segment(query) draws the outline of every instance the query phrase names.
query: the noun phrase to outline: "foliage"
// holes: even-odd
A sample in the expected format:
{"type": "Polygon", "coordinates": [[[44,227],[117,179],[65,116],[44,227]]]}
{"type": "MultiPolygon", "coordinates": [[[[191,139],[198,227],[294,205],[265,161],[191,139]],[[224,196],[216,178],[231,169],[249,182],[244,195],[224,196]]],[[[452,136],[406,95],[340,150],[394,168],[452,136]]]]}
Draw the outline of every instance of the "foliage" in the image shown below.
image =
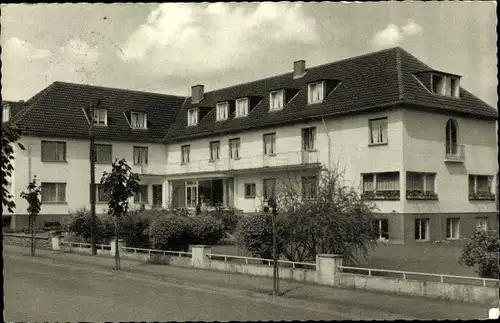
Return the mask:
{"type": "Polygon", "coordinates": [[[119,231],[119,236],[123,238],[126,245],[141,248],[150,248],[149,233],[149,227],[152,222],[159,217],[166,213],[163,211],[157,210],[151,209],[153,210],[135,211],[130,212],[127,216],[122,219],[121,225],[119,231]]]}
{"type": "Polygon", "coordinates": [[[2,124],[2,165],[1,169],[2,185],[2,203],[4,207],[6,207],[9,213],[14,213],[15,203],[13,200],[13,195],[8,191],[9,180],[7,180],[11,178],[14,168],[11,162],[15,159],[14,154],[14,144],[16,143],[21,150],[25,150],[25,147],[17,141],[20,139],[21,133],[19,129],[9,124],[2,124]]]}
{"type": "Polygon", "coordinates": [[[36,182],[36,175],[31,182],[27,185],[28,192],[21,192],[20,196],[28,202],[28,206],[27,211],[29,215],[30,224],[31,230],[31,256],[35,256],[36,242],[35,236],[36,232],[36,216],[40,213],[42,204],[41,197],[41,190],[40,186],[36,182]]]}
{"type": "Polygon", "coordinates": [[[477,266],[477,272],[481,278],[493,278],[497,279],[499,275],[499,267],[498,263],[499,257],[499,239],[498,232],[492,230],[488,231],[480,230],[476,230],[468,242],[464,247],[459,261],[460,264],[470,267],[477,266]]]}
{"type": "Polygon", "coordinates": [[[190,237],[189,242],[194,245],[198,244],[211,245],[216,245],[225,237],[226,233],[226,227],[222,221],[210,215],[199,215],[188,220],[190,228],[190,237]]]}
{"type": "Polygon", "coordinates": [[[171,214],[154,219],[149,228],[149,238],[152,248],[166,250],[181,250],[186,251],[189,249],[189,245],[192,233],[189,223],[189,218],[179,216],[171,214]]]}
{"type": "Polygon", "coordinates": [[[223,223],[224,231],[229,234],[233,234],[235,231],[239,221],[242,219],[242,216],[238,214],[232,209],[227,209],[217,208],[212,211],[207,211],[205,214],[219,220],[223,223]]]}
{"type": "MultiPolygon", "coordinates": [[[[64,231],[75,233],[77,236],[82,238],[84,242],[90,243],[91,239],[91,213],[84,208],[71,213],[69,218],[61,220],[61,225],[64,231]]],[[[96,230],[95,232],[96,236],[96,243],[101,244],[107,244],[112,238],[114,234],[113,232],[114,228],[112,223],[109,219],[109,217],[96,216],[96,222],[95,220],[96,230]]]]}
{"type": "MultiPolygon", "coordinates": [[[[273,247],[272,217],[270,213],[264,213],[262,214],[254,214],[243,218],[239,223],[237,229],[237,240],[239,245],[249,252],[252,256],[257,257],[271,259],[273,255],[273,247]]],[[[282,239],[278,239],[278,251],[282,247],[281,243],[282,239]]]]}

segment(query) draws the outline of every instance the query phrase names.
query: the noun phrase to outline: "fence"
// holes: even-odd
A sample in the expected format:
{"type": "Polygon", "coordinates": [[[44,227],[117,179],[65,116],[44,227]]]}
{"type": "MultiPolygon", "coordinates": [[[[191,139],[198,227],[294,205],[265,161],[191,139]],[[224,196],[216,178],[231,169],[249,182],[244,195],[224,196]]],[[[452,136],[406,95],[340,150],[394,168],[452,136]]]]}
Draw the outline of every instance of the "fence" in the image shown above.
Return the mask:
{"type": "Polygon", "coordinates": [[[128,247],[124,247],[120,248],[126,252],[130,252],[136,254],[149,254],[147,255],[156,254],[160,254],[164,256],[170,255],[171,256],[185,257],[189,257],[193,256],[191,252],[176,251],[165,250],[153,249],[138,248],[128,247]]]}
{"type": "MultiPolygon", "coordinates": [[[[245,264],[258,263],[262,264],[266,263],[268,266],[272,266],[274,264],[274,260],[270,259],[252,257],[240,256],[235,256],[209,253],[207,256],[210,259],[218,260],[223,259],[225,263],[226,263],[232,260],[239,260],[242,262],[244,261],[245,264]]],[[[309,267],[308,269],[316,270],[316,263],[298,262],[289,261],[283,260],[278,260],[278,263],[290,267],[290,266],[294,269],[296,268],[309,267]]]]}

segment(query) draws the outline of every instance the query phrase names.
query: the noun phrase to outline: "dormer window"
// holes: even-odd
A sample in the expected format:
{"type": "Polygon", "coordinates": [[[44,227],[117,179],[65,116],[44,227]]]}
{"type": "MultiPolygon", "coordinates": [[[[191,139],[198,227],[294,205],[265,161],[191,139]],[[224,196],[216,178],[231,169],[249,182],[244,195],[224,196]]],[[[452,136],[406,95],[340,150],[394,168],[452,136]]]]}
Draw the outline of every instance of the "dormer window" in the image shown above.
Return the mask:
{"type": "Polygon", "coordinates": [[[93,118],[94,124],[99,125],[107,125],[107,110],[105,109],[95,109],[93,118]]]}
{"type": "Polygon", "coordinates": [[[189,110],[188,111],[188,126],[193,126],[197,124],[198,122],[198,118],[199,110],[197,109],[191,109],[189,110]]]}
{"type": "Polygon", "coordinates": [[[138,112],[131,112],[131,127],[134,129],[147,129],[147,115],[146,113],[138,112]]]}
{"type": "Polygon", "coordinates": [[[216,108],[216,120],[218,121],[227,120],[228,118],[228,112],[229,106],[228,102],[224,102],[220,103],[217,103],[216,108]]]}
{"type": "Polygon", "coordinates": [[[271,111],[284,109],[283,108],[284,104],[284,90],[280,90],[276,91],[270,92],[270,109],[271,111]]]}
{"type": "Polygon", "coordinates": [[[3,106],[2,121],[3,122],[8,122],[10,119],[10,106],[7,104],[3,106]]]}
{"type": "Polygon", "coordinates": [[[309,104],[322,102],[324,98],[324,82],[315,82],[317,83],[312,83],[308,85],[308,102],[309,104]]]}
{"type": "Polygon", "coordinates": [[[248,107],[249,101],[248,103],[248,98],[243,98],[236,100],[236,117],[240,117],[247,116],[248,114],[248,107]]]}
{"type": "Polygon", "coordinates": [[[431,80],[431,86],[432,92],[440,95],[454,97],[459,97],[459,79],[460,78],[448,75],[433,74],[431,80]]]}

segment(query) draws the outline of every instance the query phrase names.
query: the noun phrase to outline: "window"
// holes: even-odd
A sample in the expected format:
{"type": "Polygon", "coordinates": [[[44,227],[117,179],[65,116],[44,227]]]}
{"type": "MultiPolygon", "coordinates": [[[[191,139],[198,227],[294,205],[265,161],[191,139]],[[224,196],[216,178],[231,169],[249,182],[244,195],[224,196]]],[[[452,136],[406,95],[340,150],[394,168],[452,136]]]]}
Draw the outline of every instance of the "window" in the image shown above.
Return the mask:
{"type": "Polygon", "coordinates": [[[264,155],[271,155],[271,156],[276,154],[276,135],[275,133],[271,133],[269,134],[265,134],[263,135],[264,149],[264,155]]]}
{"type": "Polygon", "coordinates": [[[210,142],[210,160],[212,161],[219,160],[220,146],[220,141],[212,141],[214,142],[210,142]]]}
{"type": "Polygon", "coordinates": [[[236,159],[240,158],[240,138],[229,139],[229,150],[230,158],[232,159],[236,159]]]}
{"type": "Polygon", "coordinates": [[[373,119],[369,120],[370,136],[370,144],[379,144],[388,143],[388,127],[387,118],[380,118],[378,119],[373,119]]]}
{"type": "Polygon", "coordinates": [[[189,163],[190,159],[190,145],[185,145],[181,147],[181,163],[184,164],[189,163]]]}
{"type": "Polygon", "coordinates": [[[236,100],[236,117],[240,117],[248,115],[248,98],[244,98],[236,100]]]}
{"type": "Polygon", "coordinates": [[[317,181],[315,176],[310,176],[312,177],[302,177],[302,195],[303,199],[311,199],[315,197],[317,192],[317,181]]]}
{"type": "Polygon", "coordinates": [[[98,184],[97,187],[97,202],[108,202],[110,196],[110,192],[106,189],[104,185],[100,184],[98,184]]]}
{"type": "Polygon", "coordinates": [[[139,164],[147,164],[148,162],[148,147],[144,147],[134,146],[134,164],[138,165],[139,164]]]}
{"type": "Polygon", "coordinates": [[[3,106],[2,122],[8,122],[10,118],[10,106],[7,104],[3,106]]]}
{"type": "Polygon", "coordinates": [[[139,187],[138,191],[134,196],[134,203],[141,204],[148,204],[148,185],[139,185],[139,187]]]}
{"type": "Polygon", "coordinates": [[[365,192],[374,190],[379,191],[399,191],[399,172],[389,172],[387,173],[365,174],[363,176],[363,189],[365,192]]]}
{"type": "Polygon", "coordinates": [[[42,160],[43,162],[66,161],[66,142],[46,141],[42,141],[41,150],[42,160]]]}
{"type": "Polygon", "coordinates": [[[432,75],[431,81],[432,87],[432,92],[439,94],[442,94],[443,92],[444,83],[443,80],[443,76],[441,75],[432,75]]]}
{"type": "Polygon", "coordinates": [[[407,172],[406,177],[406,190],[409,191],[435,192],[435,178],[436,174],[432,173],[407,172]]]}
{"type": "Polygon", "coordinates": [[[415,219],[415,240],[420,241],[424,241],[429,240],[429,219],[415,219]]]}
{"type": "Polygon", "coordinates": [[[492,192],[493,176],[481,175],[469,175],[469,197],[480,197],[482,196],[486,198],[490,198],[490,199],[494,198],[494,194],[492,192]]]}
{"type": "Polygon", "coordinates": [[[191,109],[189,110],[188,111],[188,126],[192,126],[197,124],[198,122],[198,114],[199,110],[197,109],[191,109]]]}
{"type": "Polygon", "coordinates": [[[113,162],[112,161],[112,145],[98,144],[97,143],[94,147],[94,156],[95,162],[99,164],[101,163],[105,163],[105,164],[113,162]]]}
{"type": "Polygon", "coordinates": [[[447,218],[446,221],[446,238],[449,239],[459,239],[460,235],[460,219],[458,218],[447,218]]]}
{"type": "Polygon", "coordinates": [[[228,118],[228,102],[225,102],[221,103],[217,103],[216,108],[216,120],[218,121],[227,120],[228,118]]]}
{"type": "Polygon", "coordinates": [[[447,122],[446,127],[446,154],[449,155],[456,155],[458,154],[457,135],[457,130],[458,126],[457,122],[453,119],[449,119],[447,122]]]}
{"type": "Polygon", "coordinates": [[[459,88],[460,90],[459,83],[459,79],[457,78],[451,78],[451,96],[455,97],[459,97],[459,88]]]}
{"type": "Polygon", "coordinates": [[[263,182],[263,193],[264,201],[268,201],[270,198],[274,198],[275,197],[275,193],[276,179],[272,178],[268,178],[270,179],[264,179],[263,182]]]}
{"type": "Polygon", "coordinates": [[[317,83],[313,83],[308,85],[308,104],[321,102],[324,98],[324,82],[319,82],[317,83]]]}
{"type": "Polygon", "coordinates": [[[459,82],[459,78],[449,75],[439,75],[433,74],[431,80],[432,92],[440,95],[454,97],[459,97],[459,88],[460,90],[459,82]]]}
{"type": "Polygon", "coordinates": [[[107,125],[107,110],[105,109],[95,109],[94,112],[93,118],[94,124],[99,125],[107,125]]]}
{"type": "Polygon", "coordinates": [[[66,200],[66,183],[41,183],[41,192],[42,202],[53,203],[58,203],[65,202],[66,200]]]}
{"type": "Polygon", "coordinates": [[[385,241],[389,239],[389,224],[388,219],[377,219],[373,221],[373,223],[374,229],[377,241],[378,240],[385,240],[385,241]]]}
{"type": "Polygon", "coordinates": [[[303,150],[307,151],[314,150],[315,148],[315,139],[316,127],[312,127],[308,128],[303,128],[302,131],[302,146],[303,150]]]}
{"type": "Polygon", "coordinates": [[[134,112],[132,112],[131,115],[131,127],[135,129],[146,129],[147,127],[147,117],[146,113],[134,112]]]}
{"type": "Polygon", "coordinates": [[[480,230],[484,231],[488,230],[488,218],[486,217],[477,217],[476,220],[476,230],[480,230]]]}
{"type": "Polygon", "coordinates": [[[276,91],[270,92],[270,109],[271,111],[276,110],[280,110],[283,108],[284,104],[284,91],[282,90],[278,90],[280,91],[276,91]]]}
{"type": "Polygon", "coordinates": [[[256,184],[254,183],[246,183],[245,186],[245,198],[255,198],[256,194],[256,184]]]}

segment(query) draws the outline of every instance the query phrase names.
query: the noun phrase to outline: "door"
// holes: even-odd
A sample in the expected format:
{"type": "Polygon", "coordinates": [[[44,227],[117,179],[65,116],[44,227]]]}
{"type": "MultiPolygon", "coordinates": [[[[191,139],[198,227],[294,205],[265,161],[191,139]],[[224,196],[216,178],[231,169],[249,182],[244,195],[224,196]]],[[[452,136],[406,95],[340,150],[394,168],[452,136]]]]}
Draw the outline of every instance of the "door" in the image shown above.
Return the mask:
{"type": "Polygon", "coordinates": [[[188,181],[186,185],[186,207],[189,208],[196,208],[198,201],[198,183],[196,182],[192,182],[188,181]]]}
{"type": "Polygon", "coordinates": [[[156,208],[161,208],[162,206],[162,198],[163,194],[162,185],[153,185],[153,207],[156,208]]]}

